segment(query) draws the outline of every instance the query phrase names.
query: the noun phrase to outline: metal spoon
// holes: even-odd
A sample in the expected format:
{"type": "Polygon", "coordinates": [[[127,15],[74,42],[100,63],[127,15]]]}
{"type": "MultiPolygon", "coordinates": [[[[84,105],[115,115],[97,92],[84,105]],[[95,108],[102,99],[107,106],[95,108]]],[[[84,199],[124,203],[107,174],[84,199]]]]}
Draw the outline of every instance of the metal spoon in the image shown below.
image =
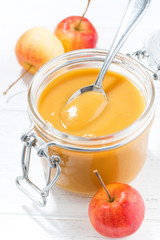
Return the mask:
{"type": "Polygon", "coordinates": [[[113,41],[109,51],[98,76],[96,82],[92,85],[87,86],[80,89],[75,92],[69,99],[67,103],[71,102],[74,99],[78,96],[85,92],[92,91],[100,92],[101,93],[105,95],[107,101],[107,97],[103,89],[102,84],[105,75],[112,61],[119,50],[120,49],[135,26],[144,14],[147,9],[148,5],[149,7],[150,0],[129,0],[129,2],[126,10],[122,19],[122,21],[116,34],[113,41]]]}

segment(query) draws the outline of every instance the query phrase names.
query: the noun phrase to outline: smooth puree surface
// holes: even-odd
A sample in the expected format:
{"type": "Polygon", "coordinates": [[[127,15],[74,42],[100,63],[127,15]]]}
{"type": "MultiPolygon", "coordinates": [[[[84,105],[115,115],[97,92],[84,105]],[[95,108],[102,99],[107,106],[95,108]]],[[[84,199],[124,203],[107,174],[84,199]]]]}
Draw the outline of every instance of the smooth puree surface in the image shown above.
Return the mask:
{"type": "Polygon", "coordinates": [[[102,93],[95,91],[88,91],[78,96],[70,102],[65,105],[62,110],[61,114],[62,122],[66,129],[73,131],[77,131],[87,127],[87,125],[91,123],[100,116],[103,112],[107,105],[107,101],[106,97],[102,93]]]}
{"type": "Polygon", "coordinates": [[[39,97],[38,106],[38,111],[44,120],[55,128],[61,131],[72,135],[88,137],[104,136],[122,130],[130,125],[140,117],[145,107],[145,101],[143,96],[137,87],[126,77],[114,72],[108,71],[103,82],[103,88],[107,96],[107,104],[102,96],[95,93],[87,93],[87,95],[83,94],[79,97],[66,105],[68,100],[74,92],[83,87],[94,83],[99,73],[99,69],[93,68],[91,69],[80,69],[67,72],[59,76],[48,84],[39,97]]]}

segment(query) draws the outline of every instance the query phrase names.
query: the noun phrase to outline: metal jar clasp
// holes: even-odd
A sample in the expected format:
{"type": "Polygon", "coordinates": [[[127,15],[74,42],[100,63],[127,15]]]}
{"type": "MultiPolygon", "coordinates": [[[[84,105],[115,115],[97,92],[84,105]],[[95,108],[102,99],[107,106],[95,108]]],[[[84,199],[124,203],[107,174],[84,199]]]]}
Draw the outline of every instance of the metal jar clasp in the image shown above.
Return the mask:
{"type": "Polygon", "coordinates": [[[148,70],[151,75],[152,75],[152,79],[155,80],[160,80],[160,66],[158,62],[151,57],[151,56],[145,48],[140,50],[139,50],[135,52],[132,54],[127,54],[130,58],[135,60],[143,67],[148,70]]]}
{"type": "MultiPolygon", "coordinates": [[[[37,136],[32,132],[34,127],[33,125],[22,135],[21,139],[24,143],[22,154],[22,176],[18,176],[16,179],[16,183],[19,189],[24,193],[37,204],[43,208],[46,204],[46,198],[47,198],[49,194],[49,190],[50,190],[57,180],[60,174],[61,170],[60,163],[61,159],[60,156],[56,155],[49,156],[48,153],[48,144],[45,143],[42,139],[37,136]],[[29,168],[31,156],[32,149],[36,150],[39,157],[44,157],[47,161],[46,186],[42,189],[41,189],[32,182],[29,178],[29,168]],[[51,169],[53,168],[57,168],[56,174],[52,180],[50,179],[51,177],[51,169]]],[[[54,145],[53,141],[51,145],[54,145]]]]}

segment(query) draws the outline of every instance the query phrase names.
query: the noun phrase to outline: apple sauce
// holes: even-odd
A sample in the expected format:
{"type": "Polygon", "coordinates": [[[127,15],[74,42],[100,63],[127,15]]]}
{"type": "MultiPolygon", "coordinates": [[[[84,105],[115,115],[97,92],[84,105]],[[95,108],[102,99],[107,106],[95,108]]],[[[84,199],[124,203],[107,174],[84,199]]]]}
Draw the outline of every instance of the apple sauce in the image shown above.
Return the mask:
{"type": "Polygon", "coordinates": [[[103,82],[103,88],[107,96],[107,103],[103,94],[94,92],[83,93],[82,95],[67,104],[68,100],[73,93],[82,87],[90,85],[94,83],[98,77],[99,69],[82,69],[68,72],[58,77],[45,88],[39,97],[38,106],[38,111],[44,120],[58,130],[72,135],[84,137],[95,137],[108,135],[123,130],[137,120],[142,113],[145,107],[145,100],[142,94],[131,81],[122,75],[114,72],[107,72],[103,82]],[[58,102],[59,95],[61,96],[58,102]]]}

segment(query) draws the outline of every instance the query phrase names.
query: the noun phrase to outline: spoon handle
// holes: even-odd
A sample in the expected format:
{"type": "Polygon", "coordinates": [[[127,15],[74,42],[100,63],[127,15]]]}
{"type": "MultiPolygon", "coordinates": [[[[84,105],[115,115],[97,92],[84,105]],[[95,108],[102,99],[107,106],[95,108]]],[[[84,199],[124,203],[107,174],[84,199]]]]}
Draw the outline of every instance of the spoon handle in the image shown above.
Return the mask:
{"type": "Polygon", "coordinates": [[[94,85],[96,86],[94,87],[101,88],[102,86],[102,82],[107,71],[112,61],[116,54],[122,46],[125,41],[133,29],[142,17],[145,12],[149,6],[150,0],[129,0],[129,2],[126,10],[123,17],[122,21],[111,46],[103,65],[96,81],[94,85]]]}

